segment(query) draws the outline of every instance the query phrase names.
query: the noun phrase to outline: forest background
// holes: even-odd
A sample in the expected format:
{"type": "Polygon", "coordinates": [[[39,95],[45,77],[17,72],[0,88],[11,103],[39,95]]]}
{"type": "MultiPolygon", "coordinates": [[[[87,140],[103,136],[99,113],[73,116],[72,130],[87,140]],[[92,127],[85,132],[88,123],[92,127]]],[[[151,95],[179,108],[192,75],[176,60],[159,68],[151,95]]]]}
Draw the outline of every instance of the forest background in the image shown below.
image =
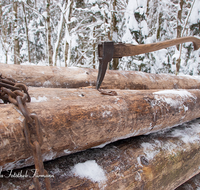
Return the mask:
{"type": "MultiPolygon", "coordinates": [[[[200,38],[200,0],[39,0],[0,0],[0,62],[8,64],[25,64],[44,65],[70,67],[74,66],[79,67],[98,68],[99,63],[98,61],[97,46],[100,41],[110,41],[137,44],[144,44],[151,43],[187,36],[194,36],[200,38]]],[[[124,57],[121,59],[114,59],[110,65],[110,69],[129,70],[134,70],[152,73],[166,73],[181,74],[200,75],[200,50],[194,51],[192,43],[184,43],[186,44],[171,47],[154,52],[130,57],[124,57]]]]}

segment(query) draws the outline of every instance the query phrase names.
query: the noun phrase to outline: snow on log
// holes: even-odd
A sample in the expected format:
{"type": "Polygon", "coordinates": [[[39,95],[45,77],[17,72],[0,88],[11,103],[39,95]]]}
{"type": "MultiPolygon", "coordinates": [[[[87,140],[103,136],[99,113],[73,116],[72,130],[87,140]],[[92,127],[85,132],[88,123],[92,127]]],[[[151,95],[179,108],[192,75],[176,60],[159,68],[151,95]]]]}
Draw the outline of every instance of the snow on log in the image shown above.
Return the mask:
{"type": "MultiPolygon", "coordinates": [[[[1,72],[4,77],[11,77],[19,81],[24,83],[29,86],[41,87],[62,88],[75,88],[91,86],[96,86],[97,75],[98,71],[94,69],[83,68],[63,67],[34,66],[22,65],[16,65],[0,64],[1,68],[1,72]]],[[[109,70],[106,74],[103,82],[100,88],[111,89],[200,89],[200,77],[184,76],[178,76],[166,74],[155,74],[147,73],[136,71],[117,71],[109,70]]]]}
{"type": "MultiPolygon", "coordinates": [[[[27,104],[30,113],[36,113],[39,117],[41,121],[44,143],[41,147],[44,161],[54,159],[58,157],[87,149],[93,147],[102,147],[111,142],[130,137],[150,133],[182,123],[200,117],[200,90],[147,90],[140,91],[134,90],[116,90],[118,96],[107,96],[100,94],[97,90],[91,89],[60,89],[34,88],[29,89],[33,102],[27,104]]],[[[24,118],[18,108],[11,104],[0,104],[0,110],[1,114],[0,121],[0,136],[1,140],[0,149],[1,154],[0,161],[0,165],[3,170],[22,167],[33,164],[32,153],[26,144],[23,131],[24,118]]]]}
{"type": "MultiPolygon", "coordinates": [[[[91,149],[81,152],[63,157],[50,162],[45,163],[45,168],[48,172],[51,180],[52,189],[60,190],[81,189],[79,190],[98,189],[110,190],[117,189],[131,189],[166,190],[172,190],[200,172],[200,118],[191,122],[183,124],[183,125],[144,136],[135,137],[113,143],[108,145],[101,149],[91,149]]],[[[3,177],[0,185],[1,189],[34,189],[32,178],[34,172],[31,167],[13,171],[9,171],[5,173],[1,173],[3,177]],[[22,178],[10,177],[6,176],[17,176],[17,174],[21,174],[22,178]],[[26,174],[31,177],[22,177],[26,174]]]]}

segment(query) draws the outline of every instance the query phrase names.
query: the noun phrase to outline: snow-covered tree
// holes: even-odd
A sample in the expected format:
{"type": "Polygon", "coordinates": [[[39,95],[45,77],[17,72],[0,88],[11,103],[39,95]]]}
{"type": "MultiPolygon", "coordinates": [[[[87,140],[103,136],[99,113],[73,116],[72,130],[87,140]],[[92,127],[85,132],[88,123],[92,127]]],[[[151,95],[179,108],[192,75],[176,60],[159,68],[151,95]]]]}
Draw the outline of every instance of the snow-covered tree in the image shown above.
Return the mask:
{"type": "MultiPolygon", "coordinates": [[[[136,0],[47,0],[5,0],[0,0],[0,47],[1,51],[0,58],[1,62],[7,63],[24,64],[36,64],[66,66],[74,66],[98,68],[97,44],[101,41],[110,41],[137,44],[143,44],[157,42],[190,35],[200,37],[200,2],[197,0],[146,0],[142,1],[136,0]]],[[[200,51],[193,51],[192,43],[186,43],[181,46],[172,47],[154,52],[130,57],[124,57],[121,59],[114,59],[110,65],[110,69],[130,70],[137,70],[155,73],[166,73],[199,74],[200,69],[199,65],[200,61],[199,55],[200,51]]]]}

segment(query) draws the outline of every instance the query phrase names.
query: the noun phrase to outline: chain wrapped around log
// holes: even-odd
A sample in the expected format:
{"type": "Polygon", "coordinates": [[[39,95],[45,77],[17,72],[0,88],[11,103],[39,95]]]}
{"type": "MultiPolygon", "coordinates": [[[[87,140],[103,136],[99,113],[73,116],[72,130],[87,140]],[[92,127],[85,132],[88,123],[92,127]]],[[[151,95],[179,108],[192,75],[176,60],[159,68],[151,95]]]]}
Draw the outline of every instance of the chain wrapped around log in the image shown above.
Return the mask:
{"type": "MultiPolygon", "coordinates": [[[[26,103],[31,101],[31,99],[29,95],[27,86],[21,83],[15,83],[14,79],[3,78],[1,74],[0,76],[0,85],[1,89],[0,94],[0,99],[1,99],[6,103],[10,102],[17,106],[25,118],[24,126],[23,130],[26,140],[27,145],[31,148],[33,154],[35,167],[37,176],[44,176],[48,174],[44,167],[41,150],[41,148],[43,141],[42,133],[39,119],[37,115],[35,114],[30,114],[27,108],[26,103]],[[36,133],[35,138],[33,142],[31,142],[31,135],[30,128],[34,128],[35,125],[35,129],[36,133]]],[[[40,190],[41,188],[40,182],[38,177],[34,176],[33,178],[36,190],[40,190]]],[[[46,189],[49,190],[51,189],[50,179],[47,177],[44,178],[46,189]]]]}

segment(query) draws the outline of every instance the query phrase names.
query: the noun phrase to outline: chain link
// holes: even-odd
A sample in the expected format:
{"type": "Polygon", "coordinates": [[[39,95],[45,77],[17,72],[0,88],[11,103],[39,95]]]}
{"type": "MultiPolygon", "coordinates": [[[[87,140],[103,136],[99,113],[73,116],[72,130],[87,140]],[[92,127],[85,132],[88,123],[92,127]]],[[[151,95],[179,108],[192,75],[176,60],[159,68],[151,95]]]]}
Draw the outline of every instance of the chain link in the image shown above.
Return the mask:
{"type": "Polygon", "coordinates": [[[22,113],[25,118],[24,127],[24,133],[27,145],[31,148],[33,153],[34,161],[37,176],[33,179],[35,187],[36,190],[41,190],[41,186],[39,180],[38,173],[40,177],[41,176],[45,176],[44,177],[45,186],[47,190],[51,190],[51,185],[49,177],[45,177],[46,176],[48,176],[48,172],[44,169],[43,159],[42,158],[41,147],[43,143],[43,139],[42,134],[40,122],[38,116],[35,114],[30,114],[27,108],[26,103],[31,101],[31,99],[28,93],[28,89],[26,85],[21,83],[16,83],[14,79],[10,78],[3,78],[1,73],[0,76],[0,99],[5,103],[12,103],[17,106],[22,113]],[[31,141],[31,135],[30,128],[36,129],[35,130],[35,139],[31,141]]]}

